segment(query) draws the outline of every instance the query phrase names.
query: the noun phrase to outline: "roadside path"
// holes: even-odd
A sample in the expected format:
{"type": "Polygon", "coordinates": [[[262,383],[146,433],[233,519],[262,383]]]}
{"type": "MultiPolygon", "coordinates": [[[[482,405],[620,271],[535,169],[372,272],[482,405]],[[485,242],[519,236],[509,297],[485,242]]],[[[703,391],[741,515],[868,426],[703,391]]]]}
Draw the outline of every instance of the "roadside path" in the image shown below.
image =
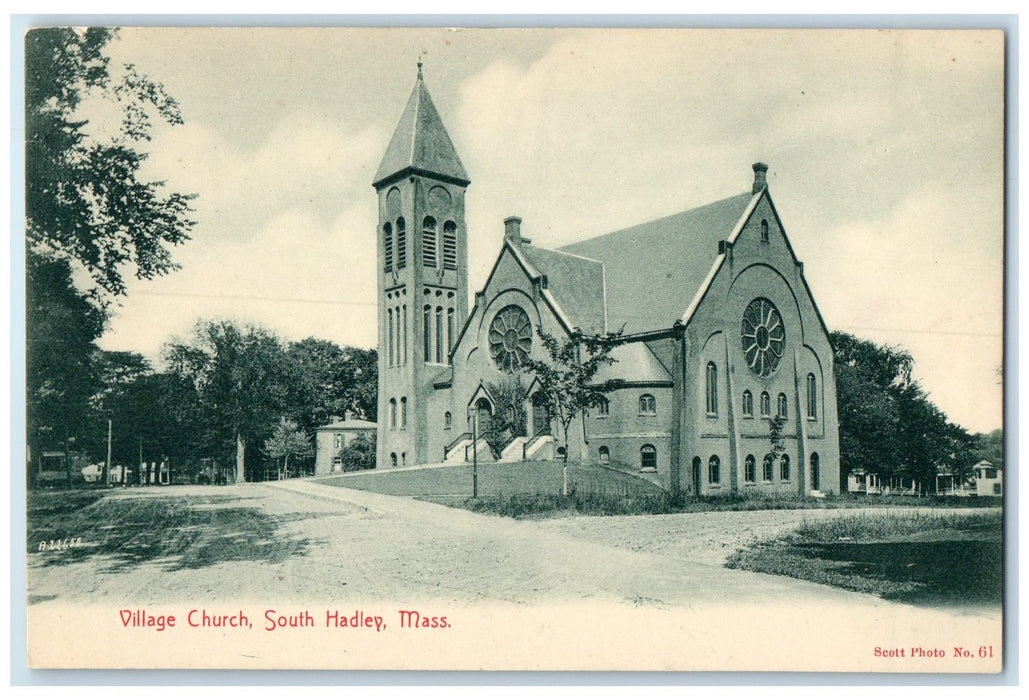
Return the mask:
{"type": "MultiPolygon", "coordinates": [[[[722,561],[735,547],[813,517],[830,517],[855,511],[754,511],[635,517],[573,518],[544,521],[520,521],[477,514],[422,501],[324,485],[310,479],[224,487],[218,494],[238,496],[240,502],[276,516],[287,516],[282,536],[308,540],[306,553],[277,564],[257,561],[231,562],[189,571],[172,571],[167,561],[147,562],[126,573],[107,572],[102,561],[91,560],[62,566],[36,567],[30,555],[30,602],[51,600],[120,604],[129,599],[141,605],[204,600],[436,600],[462,603],[499,602],[516,604],[610,602],[655,606],[713,604],[808,605],[818,607],[841,603],[881,609],[897,605],[868,596],[787,578],[722,568],[722,561]]],[[[150,496],[170,496],[171,488],[151,491],[150,496]]],[[[195,487],[172,487],[182,493],[195,493],[195,487]]]]}

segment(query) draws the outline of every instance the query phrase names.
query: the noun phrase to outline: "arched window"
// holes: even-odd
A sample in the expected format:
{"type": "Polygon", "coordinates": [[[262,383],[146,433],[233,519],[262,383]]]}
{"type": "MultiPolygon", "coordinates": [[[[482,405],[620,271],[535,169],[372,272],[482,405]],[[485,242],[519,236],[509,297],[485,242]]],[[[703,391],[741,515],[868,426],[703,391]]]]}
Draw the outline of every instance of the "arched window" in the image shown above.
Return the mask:
{"type": "Polygon", "coordinates": [[[753,396],[749,390],[744,390],[742,398],[742,415],[745,417],[753,417],[753,396]]]}
{"type": "Polygon", "coordinates": [[[391,463],[392,467],[397,467],[398,465],[398,461],[396,453],[394,452],[395,453],[391,453],[391,463]]]}
{"type": "Polygon", "coordinates": [[[752,455],[748,454],[745,459],[745,481],[748,483],[756,483],[756,458],[752,455]]]}
{"type": "Polygon", "coordinates": [[[423,338],[424,362],[430,362],[431,340],[431,322],[432,308],[428,305],[423,306],[423,338]]]}
{"type": "Polygon", "coordinates": [[[598,451],[600,463],[604,464],[608,464],[610,461],[610,452],[608,446],[601,446],[598,451]]]}
{"type": "Polygon", "coordinates": [[[445,412],[444,419],[444,430],[450,430],[452,426],[452,415],[449,411],[445,412]]]}
{"type": "Polygon", "coordinates": [[[770,243],[769,229],[769,225],[767,220],[762,220],[760,225],[761,229],[761,243],[770,243]]]}
{"type": "Polygon", "coordinates": [[[442,307],[436,307],[435,314],[435,323],[436,327],[435,342],[435,359],[436,363],[442,363],[443,359],[443,334],[444,330],[443,321],[443,311],[442,307]]]}
{"type": "Polygon", "coordinates": [[[819,456],[817,452],[813,452],[810,457],[811,486],[813,490],[818,490],[820,487],[819,472],[819,456]]]}
{"type": "Polygon", "coordinates": [[[394,327],[393,310],[389,308],[388,313],[388,366],[391,367],[394,365],[394,327]]]}
{"type": "Polygon", "coordinates": [[[712,362],[708,362],[706,369],[706,411],[709,416],[717,415],[718,411],[717,394],[717,366],[712,362]]]}
{"type": "Polygon", "coordinates": [[[455,312],[453,308],[447,308],[447,343],[446,345],[448,358],[449,356],[449,352],[453,350],[453,345],[455,333],[454,323],[455,317],[455,312]]]}
{"type": "Polygon", "coordinates": [[[401,429],[406,429],[407,423],[407,398],[402,396],[400,404],[401,411],[400,412],[400,425],[401,429]]]}
{"type": "Polygon", "coordinates": [[[402,353],[398,358],[398,362],[406,366],[408,353],[407,346],[407,314],[406,303],[402,307],[402,320],[400,328],[400,334],[402,353]]]}
{"type": "Polygon", "coordinates": [[[711,484],[720,484],[720,458],[716,455],[712,455],[709,460],[709,470],[708,479],[711,484]]]}
{"type": "Polygon", "coordinates": [[[815,375],[809,373],[807,376],[807,417],[812,420],[817,418],[817,390],[815,375]]]}
{"type": "Polygon", "coordinates": [[[656,449],[653,445],[647,444],[642,446],[640,452],[641,456],[640,458],[641,470],[657,470],[657,454],[656,449]]]}
{"type": "Polygon", "coordinates": [[[790,460],[788,455],[783,454],[780,459],[780,479],[787,482],[790,478],[790,460]]]}
{"type": "Polygon", "coordinates": [[[401,457],[401,466],[406,466],[406,452],[402,452],[401,457]]]}
{"type": "Polygon", "coordinates": [[[771,482],[773,479],[773,470],[774,466],[773,463],[774,458],[771,453],[767,453],[763,459],[763,470],[762,477],[764,482],[771,482]]]}
{"type": "Polygon", "coordinates": [[[762,392],[760,399],[760,406],[761,416],[765,418],[770,417],[770,395],[766,392],[762,392]]]}
{"type": "Polygon", "coordinates": [[[597,418],[604,418],[609,416],[610,409],[610,405],[608,399],[602,397],[597,404],[597,418]]]}
{"type": "Polygon", "coordinates": [[[391,224],[388,222],[383,225],[384,257],[384,270],[388,272],[392,271],[394,259],[393,236],[393,229],[391,224]]]}
{"type": "Polygon", "coordinates": [[[452,221],[446,221],[443,230],[443,268],[449,270],[457,270],[457,259],[456,224],[452,221]]]}
{"type": "Polygon", "coordinates": [[[656,401],[654,396],[649,394],[640,395],[639,402],[639,413],[642,415],[656,415],[656,401]]]}
{"type": "Polygon", "coordinates": [[[437,234],[436,230],[437,222],[432,216],[426,216],[423,221],[422,232],[422,244],[423,266],[433,268],[437,267],[437,234]]]}
{"type": "Polygon", "coordinates": [[[404,218],[398,218],[396,223],[397,235],[397,270],[406,268],[406,230],[404,218]]]}
{"type": "Polygon", "coordinates": [[[784,419],[788,418],[788,409],[787,398],[784,393],[780,393],[777,398],[777,415],[784,419]]]}
{"type": "Polygon", "coordinates": [[[394,317],[396,321],[396,330],[394,337],[396,345],[395,354],[395,364],[399,367],[401,360],[400,362],[402,347],[400,322],[400,307],[398,306],[394,308],[394,317]]]}
{"type": "Polygon", "coordinates": [[[390,419],[390,428],[395,429],[397,425],[397,404],[396,400],[391,398],[389,403],[390,419]]]}

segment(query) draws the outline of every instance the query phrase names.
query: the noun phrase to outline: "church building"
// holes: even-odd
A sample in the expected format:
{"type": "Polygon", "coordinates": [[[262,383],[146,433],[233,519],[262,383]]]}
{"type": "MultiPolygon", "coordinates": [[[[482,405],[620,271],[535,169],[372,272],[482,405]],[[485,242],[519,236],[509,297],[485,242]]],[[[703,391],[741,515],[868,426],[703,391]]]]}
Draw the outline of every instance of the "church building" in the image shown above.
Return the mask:
{"type": "Polygon", "coordinates": [[[832,351],[825,325],[768,190],[765,165],[756,162],[748,191],[697,208],[554,249],[541,248],[522,235],[518,216],[505,219],[494,266],[469,308],[465,197],[470,180],[428,92],[419,67],[417,82],[373,180],[379,203],[378,248],[378,468],[478,459],[511,461],[559,459],[558,426],[532,404],[533,377],[521,369],[527,356],[545,358],[537,328],[557,338],[622,331],[624,342],[611,351],[615,361],[596,380],[619,380],[606,402],[575,422],[569,442],[569,460],[636,473],[667,488],[698,494],[840,492],[839,439],[832,351]],[[472,441],[499,418],[519,415],[525,422],[499,445],[472,441]]]}

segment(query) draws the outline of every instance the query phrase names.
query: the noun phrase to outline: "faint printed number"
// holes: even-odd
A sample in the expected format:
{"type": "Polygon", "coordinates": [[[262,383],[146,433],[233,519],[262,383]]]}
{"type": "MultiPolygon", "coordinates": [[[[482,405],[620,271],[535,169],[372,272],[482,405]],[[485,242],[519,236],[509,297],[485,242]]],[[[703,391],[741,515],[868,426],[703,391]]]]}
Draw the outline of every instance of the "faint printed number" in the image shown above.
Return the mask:
{"type": "Polygon", "coordinates": [[[80,546],[83,544],[82,536],[73,538],[68,538],[39,541],[38,551],[61,551],[80,546]]]}

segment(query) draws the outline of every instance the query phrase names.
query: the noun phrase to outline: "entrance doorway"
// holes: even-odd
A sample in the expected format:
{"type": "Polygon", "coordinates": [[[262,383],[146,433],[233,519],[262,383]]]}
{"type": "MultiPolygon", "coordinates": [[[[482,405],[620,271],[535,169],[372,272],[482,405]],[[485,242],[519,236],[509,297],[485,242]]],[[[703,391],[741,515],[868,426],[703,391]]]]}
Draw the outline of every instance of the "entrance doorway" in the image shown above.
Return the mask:
{"type": "Polygon", "coordinates": [[[489,430],[492,419],[492,407],[487,399],[483,397],[476,400],[475,409],[478,423],[477,430],[479,435],[489,430]]]}
{"type": "Polygon", "coordinates": [[[548,408],[545,406],[534,406],[532,408],[533,421],[532,430],[533,435],[542,433],[549,434],[551,422],[548,408]]]}

